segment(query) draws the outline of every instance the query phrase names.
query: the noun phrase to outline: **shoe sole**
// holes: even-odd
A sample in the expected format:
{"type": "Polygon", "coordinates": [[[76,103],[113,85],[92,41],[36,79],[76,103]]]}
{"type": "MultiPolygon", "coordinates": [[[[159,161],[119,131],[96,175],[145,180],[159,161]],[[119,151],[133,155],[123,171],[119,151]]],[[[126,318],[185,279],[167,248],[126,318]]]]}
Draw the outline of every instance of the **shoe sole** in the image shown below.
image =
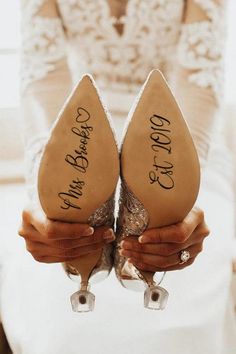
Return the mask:
{"type": "Polygon", "coordinates": [[[128,126],[123,143],[121,154],[122,177],[125,181],[129,188],[146,209],[149,215],[149,221],[148,228],[160,227],[181,222],[186,216],[192,208],[196,200],[198,194],[200,181],[200,169],[197,153],[186,123],[179,107],[161,72],[154,70],[149,76],[140,94],[138,102],[130,114],[132,118],[128,126]]]}
{"type": "MultiPolygon", "coordinates": [[[[119,175],[119,156],[114,136],[98,93],[93,81],[89,75],[85,75],[67,100],[59,115],[52,130],[50,138],[45,147],[40,164],[38,178],[38,190],[40,202],[45,213],[49,219],[67,222],[87,223],[90,216],[109,199],[115,191],[119,175]]],[[[68,262],[71,268],[75,268],[80,274],[88,277],[92,270],[101,258],[102,250],[99,250],[75,260],[68,262]]]]}

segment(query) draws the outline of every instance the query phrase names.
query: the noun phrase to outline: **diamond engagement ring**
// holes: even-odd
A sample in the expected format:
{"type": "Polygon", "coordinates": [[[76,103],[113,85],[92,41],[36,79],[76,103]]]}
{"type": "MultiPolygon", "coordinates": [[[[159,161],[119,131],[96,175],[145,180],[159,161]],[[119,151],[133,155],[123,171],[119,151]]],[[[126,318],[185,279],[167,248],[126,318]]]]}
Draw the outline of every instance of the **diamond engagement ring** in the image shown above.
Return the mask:
{"type": "Polygon", "coordinates": [[[186,250],[182,250],[180,254],[180,260],[179,264],[183,264],[187,262],[190,258],[190,252],[186,250]]]}

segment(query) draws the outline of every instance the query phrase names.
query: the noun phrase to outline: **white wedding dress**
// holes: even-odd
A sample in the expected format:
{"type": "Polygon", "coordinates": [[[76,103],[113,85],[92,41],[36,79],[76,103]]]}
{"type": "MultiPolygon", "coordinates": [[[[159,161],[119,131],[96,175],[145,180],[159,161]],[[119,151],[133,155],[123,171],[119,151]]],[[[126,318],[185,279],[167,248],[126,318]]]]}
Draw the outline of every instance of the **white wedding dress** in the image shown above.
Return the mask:
{"type": "Polygon", "coordinates": [[[133,293],[121,287],[113,273],[107,280],[93,287],[97,302],[95,312],[87,314],[76,314],[71,311],[69,297],[76,289],[76,285],[66,277],[60,264],[48,265],[35,262],[21,243],[18,256],[9,254],[3,268],[1,307],[2,318],[10,344],[15,354],[94,354],[119,353],[152,354],[233,354],[236,350],[236,331],[233,304],[230,291],[232,251],[234,232],[234,199],[232,155],[223,139],[224,122],[218,113],[222,98],[223,78],[223,57],[225,37],[225,0],[131,0],[127,1],[107,0],[22,0],[22,112],[26,134],[27,181],[30,198],[35,196],[35,161],[42,148],[50,127],[71,88],[86,71],[94,76],[113,118],[119,140],[126,116],[135,96],[150,70],[157,68],[161,69],[174,89],[188,123],[199,153],[202,169],[202,180],[198,204],[204,211],[211,233],[205,242],[205,247],[193,265],[182,271],[168,273],[162,285],[170,292],[168,307],[162,312],[144,310],[142,293],[133,293]]]}

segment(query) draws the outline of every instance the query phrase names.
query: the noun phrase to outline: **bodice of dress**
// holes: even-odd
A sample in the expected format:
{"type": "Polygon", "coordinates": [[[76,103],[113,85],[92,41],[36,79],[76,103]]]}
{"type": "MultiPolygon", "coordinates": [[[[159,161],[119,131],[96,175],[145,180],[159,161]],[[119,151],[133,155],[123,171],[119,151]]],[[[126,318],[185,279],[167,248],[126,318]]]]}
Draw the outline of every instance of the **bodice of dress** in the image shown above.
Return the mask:
{"type": "Polygon", "coordinates": [[[108,0],[59,0],[55,1],[37,0],[25,0],[27,4],[23,21],[24,66],[22,72],[23,84],[25,88],[31,81],[41,79],[54,69],[57,61],[67,56],[71,65],[73,76],[76,82],[83,72],[90,72],[98,82],[100,87],[115,90],[137,92],[137,88],[144,82],[147,75],[152,68],[159,68],[168,76],[169,72],[179,63],[189,71],[189,80],[201,87],[211,87],[217,99],[221,96],[222,78],[222,59],[224,36],[223,6],[216,0],[193,0],[205,14],[205,19],[191,23],[184,23],[184,16],[187,5],[185,0],[131,0],[127,2],[124,16],[117,18],[111,15],[111,10],[108,0]],[[40,16],[40,9],[48,2],[53,3],[58,12],[57,16],[40,16]],[[114,26],[120,22],[123,26],[123,33],[119,34],[114,26]]]}
{"type": "Polygon", "coordinates": [[[178,39],[183,13],[183,0],[164,1],[160,0],[151,1],[133,0],[128,2],[125,15],[118,19],[110,15],[110,9],[107,0],[89,1],[69,1],[59,0],[59,7],[62,14],[63,20],[69,40],[71,51],[74,55],[74,60],[77,64],[77,68],[78,72],[90,70],[99,82],[99,86],[105,89],[108,85],[112,90],[127,90],[136,92],[137,88],[145,81],[148,72],[157,67],[162,68],[165,63],[174,56],[174,48],[178,39]],[[123,23],[123,33],[120,35],[114,26],[118,22],[123,23]],[[70,16],[73,12],[73,18],[70,16]]]}

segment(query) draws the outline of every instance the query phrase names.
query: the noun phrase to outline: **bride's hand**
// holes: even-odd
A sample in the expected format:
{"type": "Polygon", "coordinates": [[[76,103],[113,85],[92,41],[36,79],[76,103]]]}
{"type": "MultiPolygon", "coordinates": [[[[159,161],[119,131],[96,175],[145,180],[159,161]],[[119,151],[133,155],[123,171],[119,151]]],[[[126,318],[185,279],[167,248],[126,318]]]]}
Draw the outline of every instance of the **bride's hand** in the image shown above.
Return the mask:
{"type": "Polygon", "coordinates": [[[40,209],[27,208],[22,212],[22,223],[18,233],[25,239],[27,249],[32,255],[34,259],[40,262],[49,263],[63,262],[78,258],[83,255],[93,252],[95,250],[102,248],[105,244],[113,241],[115,237],[112,229],[105,227],[99,227],[95,229],[86,224],[73,223],[69,223],[49,220],[40,209]]]}
{"type": "Polygon", "coordinates": [[[202,251],[204,238],[209,235],[209,230],[205,222],[203,211],[199,207],[194,207],[182,222],[170,226],[147,230],[139,239],[133,237],[129,237],[121,243],[121,254],[126,257],[129,258],[131,263],[141,270],[154,272],[163,271],[180,270],[192,264],[197,256],[202,251]],[[180,255],[183,250],[189,251],[190,258],[186,263],[180,264],[180,255]]]}

